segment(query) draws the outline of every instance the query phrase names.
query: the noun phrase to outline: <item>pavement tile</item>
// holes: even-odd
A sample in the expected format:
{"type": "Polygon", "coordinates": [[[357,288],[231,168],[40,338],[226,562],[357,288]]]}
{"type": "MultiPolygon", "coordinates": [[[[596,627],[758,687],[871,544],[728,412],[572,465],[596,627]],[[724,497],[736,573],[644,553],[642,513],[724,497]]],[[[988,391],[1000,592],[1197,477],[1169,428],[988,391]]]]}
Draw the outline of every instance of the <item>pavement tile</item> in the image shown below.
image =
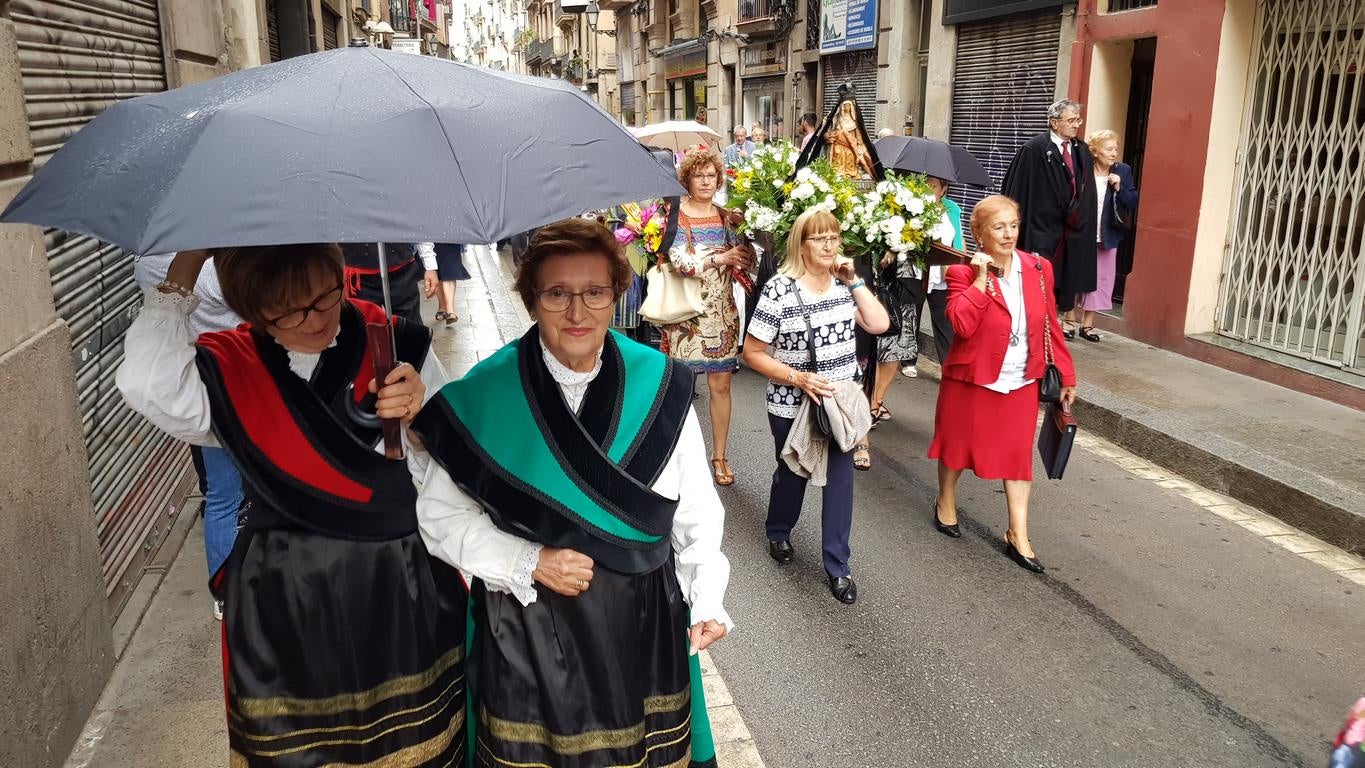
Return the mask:
{"type": "Polygon", "coordinates": [[[1267,539],[1285,548],[1293,553],[1298,554],[1323,551],[1329,548],[1327,544],[1313,537],[1302,534],[1289,534],[1268,536],[1267,539]]]}
{"type": "Polygon", "coordinates": [[[732,705],[733,699],[727,686],[721,676],[713,674],[702,678],[706,702],[708,709],[732,705]]]}
{"type": "Polygon", "coordinates": [[[703,676],[717,675],[719,672],[708,651],[701,651],[699,655],[701,668],[703,676]]]}
{"type": "Polygon", "coordinates": [[[1248,509],[1235,504],[1220,504],[1211,506],[1205,507],[1206,510],[1226,519],[1235,522],[1250,520],[1256,517],[1248,509]]]}
{"type": "MultiPolygon", "coordinates": [[[[1153,468],[1144,468],[1140,467],[1132,468],[1124,467],[1134,474],[1143,479],[1155,481],[1162,481],[1167,479],[1171,476],[1165,471],[1153,468]]],[[[1151,466],[1144,462],[1144,466],[1151,466]]]]}
{"type": "Polygon", "coordinates": [[[1365,568],[1365,562],[1360,558],[1351,555],[1343,551],[1334,549],[1330,551],[1303,553],[1301,556],[1334,572],[1346,572],[1358,570],[1365,568]]]}
{"type": "Polygon", "coordinates": [[[749,740],[751,736],[735,705],[729,705],[720,707],[708,708],[714,740],[717,744],[742,740],[749,740]]]}
{"type": "Polygon", "coordinates": [[[1227,504],[1229,499],[1205,490],[1195,490],[1183,493],[1187,499],[1200,506],[1205,507],[1227,504]]]}
{"type": "Polygon", "coordinates": [[[728,768],[766,768],[765,764],[760,756],[753,740],[743,740],[716,744],[716,757],[718,765],[728,768]]]}
{"type": "Polygon", "coordinates": [[[1338,572],[1338,575],[1349,580],[1358,585],[1365,586],[1365,568],[1353,570],[1338,572]]]}
{"type": "Polygon", "coordinates": [[[1290,535],[1299,532],[1293,528],[1270,518],[1240,521],[1240,525],[1258,535],[1269,537],[1290,535]]]}

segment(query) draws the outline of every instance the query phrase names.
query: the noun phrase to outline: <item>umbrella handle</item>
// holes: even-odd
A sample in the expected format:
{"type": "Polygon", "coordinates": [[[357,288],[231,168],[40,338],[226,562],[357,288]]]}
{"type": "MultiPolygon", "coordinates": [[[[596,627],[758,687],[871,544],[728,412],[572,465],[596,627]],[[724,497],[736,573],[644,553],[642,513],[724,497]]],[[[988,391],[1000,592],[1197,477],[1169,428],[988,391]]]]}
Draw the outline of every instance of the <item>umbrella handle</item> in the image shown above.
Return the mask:
{"type": "MultiPolygon", "coordinates": [[[[354,396],[354,383],[348,385],[345,401],[345,408],[350,419],[359,426],[369,429],[379,428],[382,432],[385,458],[399,461],[405,457],[401,439],[401,424],[399,419],[382,419],[375,415],[361,410],[354,396]]],[[[367,341],[373,364],[374,379],[382,383],[395,366],[395,359],[393,338],[387,323],[367,323],[366,328],[367,341]]]]}

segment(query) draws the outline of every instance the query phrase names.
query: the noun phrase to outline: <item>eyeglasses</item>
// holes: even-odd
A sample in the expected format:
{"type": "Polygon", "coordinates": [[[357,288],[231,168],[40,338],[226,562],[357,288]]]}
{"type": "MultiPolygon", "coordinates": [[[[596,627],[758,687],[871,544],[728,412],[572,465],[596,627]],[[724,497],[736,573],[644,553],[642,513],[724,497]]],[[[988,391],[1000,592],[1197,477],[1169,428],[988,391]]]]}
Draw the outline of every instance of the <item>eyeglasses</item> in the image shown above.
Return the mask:
{"type": "Polygon", "coordinates": [[[586,308],[593,310],[601,310],[612,306],[616,300],[616,293],[613,288],[606,286],[591,286],[583,291],[577,292],[571,292],[559,287],[553,287],[536,293],[541,308],[549,312],[562,312],[568,310],[574,298],[580,298],[586,308]]]}
{"type": "Polygon", "coordinates": [[[803,238],[805,242],[812,242],[819,246],[836,246],[840,244],[842,239],[839,235],[824,235],[803,238]]]}
{"type": "Polygon", "coordinates": [[[325,312],[336,306],[342,300],[342,287],[338,286],[320,295],[310,306],[292,310],[273,319],[266,319],[267,325],[282,330],[290,330],[301,326],[312,312],[325,312]]]}
{"type": "Polygon", "coordinates": [[[715,181],[719,176],[713,172],[709,173],[698,173],[692,174],[690,178],[694,180],[705,181],[715,181]]]}

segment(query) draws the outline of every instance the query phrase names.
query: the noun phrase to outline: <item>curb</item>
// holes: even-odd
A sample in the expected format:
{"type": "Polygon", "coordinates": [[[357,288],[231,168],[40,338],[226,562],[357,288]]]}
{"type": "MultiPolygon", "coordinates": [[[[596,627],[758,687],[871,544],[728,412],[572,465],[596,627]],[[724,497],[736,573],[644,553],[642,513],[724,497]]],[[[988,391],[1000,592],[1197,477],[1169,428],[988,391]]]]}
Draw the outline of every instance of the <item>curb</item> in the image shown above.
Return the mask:
{"type": "MultiPolygon", "coordinates": [[[[1181,424],[1165,419],[1161,413],[1093,387],[1083,387],[1074,408],[1081,427],[1155,464],[1244,503],[1354,555],[1365,555],[1365,513],[1365,497],[1348,489],[1341,488],[1299,467],[1289,465],[1274,457],[1249,453],[1246,447],[1209,433],[1190,434],[1181,424]]],[[[933,350],[933,336],[920,331],[921,350],[933,350]]],[[[922,358],[936,359],[932,354],[922,354],[922,358]]],[[[938,378],[937,364],[932,376],[938,378]]]]}

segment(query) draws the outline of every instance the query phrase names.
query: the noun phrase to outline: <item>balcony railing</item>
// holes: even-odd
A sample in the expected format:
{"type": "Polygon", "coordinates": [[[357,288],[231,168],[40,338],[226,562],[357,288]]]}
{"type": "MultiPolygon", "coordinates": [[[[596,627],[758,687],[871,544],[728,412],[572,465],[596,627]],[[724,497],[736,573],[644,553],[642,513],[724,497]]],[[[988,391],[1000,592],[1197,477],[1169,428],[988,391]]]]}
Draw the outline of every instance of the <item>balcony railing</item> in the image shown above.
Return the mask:
{"type": "Polygon", "coordinates": [[[417,20],[412,13],[412,7],[407,0],[400,0],[396,2],[390,2],[390,24],[395,32],[402,34],[414,34],[417,28],[417,20]]]}
{"type": "Polygon", "coordinates": [[[547,61],[553,58],[555,54],[553,40],[533,40],[527,47],[526,59],[528,62],[543,61],[547,61]]]}
{"type": "Polygon", "coordinates": [[[739,22],[752,21],[769,18],[772,14],[773,0],[740,0],[739,5],[739,22]]]}
{"type": "Polygon", "coordinates": [[[1157,4],[1157,0],[1109,0],[1108,9],[1109,12],[1118,12],[1150,7],[1155,7],[1157,4]]]}
{"type": "Polygon", "coordinates": [[[806,44],[805,49],[809,51],[818,51],[820,47],[821,0],[807,0],[805,19],[806,37],[806,44]]]}

